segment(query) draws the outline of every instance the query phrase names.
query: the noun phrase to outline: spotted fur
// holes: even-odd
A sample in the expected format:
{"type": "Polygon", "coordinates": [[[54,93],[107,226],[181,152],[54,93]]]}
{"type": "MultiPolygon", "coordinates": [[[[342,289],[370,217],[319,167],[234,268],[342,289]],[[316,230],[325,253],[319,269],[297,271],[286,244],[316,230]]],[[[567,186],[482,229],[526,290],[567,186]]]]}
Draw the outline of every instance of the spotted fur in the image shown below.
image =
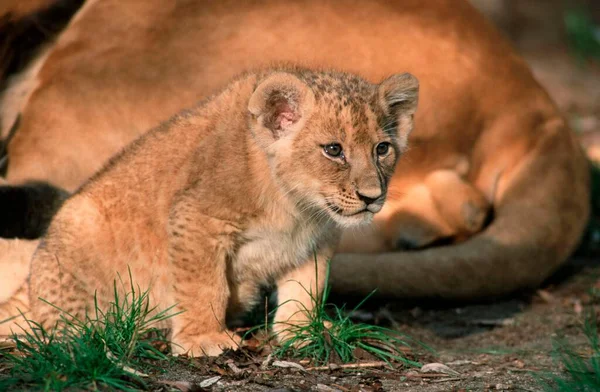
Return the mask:
{"type": "Polygon", "coordinates": [[[174,351],[199,355],[215,355],[240,341],[225,327],[227,321],[254,304],[262,284],[277,284],[279,305],[275,317],[275,328],[281,340],[286,323],[305,323],[304,309],[311,309],[313,301],[309,293],[318,293],[324,286],[326,260],[331,259],[342,229],[369,222],[384,203],[388,183],[401,152],[401,142],[412,129],[412,119],[417,102],[418,80],[409,74],[393,75],[377,85],[344,73],[285,68],[243,75],[205,104],[180,114],[131,144],[64,204],[50,226],[32,260],[29,284],[33,319],[50,326],[59,318],[56,308],[36,299],[41,298],[68,312],[79,316],[92,305],[95,293],[102,307],[110,300],[115,279],[132,275],[136,285],[150,290],[152,303],[162,310],[172,305],[185,312],[169,321],[174,351]],[[393,133],[380,127],[382,116],[395,117],[399,125],[393,133]],[[337,142],[345,155],[328,156],[324,147],[337,142]],[[404,94],[408,97],[400,110],[389,97],[404,94]],[[355,116],[362,116],[366,121],[355,123],[355,116]],[[382,142],[388,147],[377,150],[382,142]]]}

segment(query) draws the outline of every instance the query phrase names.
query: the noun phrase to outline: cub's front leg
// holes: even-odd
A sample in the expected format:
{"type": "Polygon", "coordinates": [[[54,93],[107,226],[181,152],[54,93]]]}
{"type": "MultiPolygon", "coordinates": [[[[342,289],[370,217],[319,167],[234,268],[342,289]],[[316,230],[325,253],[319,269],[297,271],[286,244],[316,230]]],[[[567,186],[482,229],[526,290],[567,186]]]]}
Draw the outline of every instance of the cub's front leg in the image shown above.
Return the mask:
{"type": "Polygon", "coordinates": [[[228,348],[237,349],[241,340],[232,332],[226,329],[225,324],[226,310],[230,294],[226,274],[227,263],[225,259],[233,230],[226,222],[204,215],[195,207],[196,203],[192,198],[182,198],[171,211],[168,230],[169,242],[168,249],[172,274],[172,292],[177,311],[184,311],[173,318],[172,333],[173,353],[186,353],[193,356],[217,356],[228,348]]]}
{"type": "Polygon", "coordinates": [[[289,272],[277,281],[278,299],[278,307],[274,318],[273,331],[279,342],[289,340],[295,334],[294,327],[309,323],[313,309],[322,296],[326,281],[327,263],[333,255],[333,247],[318,251],[315,262],[315,255],[308,260],[299,267],[289,272]]]}

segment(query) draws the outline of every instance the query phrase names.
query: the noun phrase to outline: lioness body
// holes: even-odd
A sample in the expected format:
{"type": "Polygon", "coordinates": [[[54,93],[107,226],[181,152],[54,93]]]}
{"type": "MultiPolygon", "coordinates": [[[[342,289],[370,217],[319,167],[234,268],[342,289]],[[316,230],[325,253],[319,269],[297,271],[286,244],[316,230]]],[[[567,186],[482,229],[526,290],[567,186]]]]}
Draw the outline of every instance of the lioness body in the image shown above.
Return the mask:
{"type": "Polygon", "coordinates": [[[218,88],[235,73],[276,61],[290,61],[312,66],[337,67],[376,80],[399,70],[408,70],[421,80],[422,99],[410,148],[390,185],[388,203],[369,228],[359,234],[347,232],[331,272],[334,291],[364,294],[376,288],[383,294],[400,297],[437,296],[456,298],[490,296],[536,286],[569,257],[584,228],[588,211],[587,163],[573,135],[545,92],[533,78],[527,67],[497,32],[466,1],[446,0],[363,1],[231,2],[89,0],[62,35],[37,76],[34,91],[21,112],[21,124],[9,147],[8,180],[15,184],[37,178],[72,191],[123,146],[145,130],[218,88]],[[398,246],[420,247],[443,237],[469,239],[461,244],[406,253],[395,252],[398,246]],[[486,214],[493,210],[491,224],[480,233],[486,214]]]}
{"type": "Polygon", "coordinates": [[[175,351],[214,355],[235,344],[233,333],[225,330],[226,314],[247,309],[256,301],[260,286],[277,282],[279,306],[275,316],[276,332],[287,329],[286,322],[300,322],[323,286],[326,260],[332,257],[342,227],[368,221],[382,207],[388,181],[412,127],[417,91],[417,81],[409,75],[390,78],[377,87],[350,75],[295,70],[249,74],[236,81],[204,105],[177,116],[134,143],[65,203],[55,218],[33,258],[30,273],[32,316],[36,321],[51,325],[58,319],[57,309],[36,299],[42,298],[73,315],[82,315],[96,295],[102,308],[110,300],[114,281],[131,273],[134,285],[150,289],[150,303],[164,310],[171,305],[185,313],[176,316],[171,325],[175,351]],[[327,149],[340,150],[336,156],[327,149]]]}

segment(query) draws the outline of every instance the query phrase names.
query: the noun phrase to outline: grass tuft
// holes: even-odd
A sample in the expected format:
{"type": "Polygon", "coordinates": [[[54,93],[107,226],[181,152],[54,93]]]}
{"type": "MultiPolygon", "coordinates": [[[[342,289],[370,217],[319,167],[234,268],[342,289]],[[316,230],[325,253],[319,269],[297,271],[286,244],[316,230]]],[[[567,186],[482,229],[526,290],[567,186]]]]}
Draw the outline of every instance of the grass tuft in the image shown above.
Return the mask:
{"type": "Polygon", "coordinates": [[[538,374],[537,376],[544,391],[551,392],[588,392],[600,390],[600,340],[598,334],[596,313],[591,308],[587,310],[583,326],[583,330],[588,342],[586,355],[581,355],[567,342],[563,339],[555,339],[553,342],[553,353],[556,358],[563,366],[566,374],[556,374],[550,373],[538,374]]]}
{"type": "Polygon", "coordinates": [[[10,368],[9,374],[0,378],[0,390],[22,389],[29,390],[60,391],[67,389],[100,390],[104,389],[135,390],[145,386],[141,371],[133,369],[150,366],[143,361],[147,359],[167,359],[166,355],[156,348],[157,344],[167,344],[163,332],[155,328],[155,324],[175,315],[170,313],[171,308],[158,312],[149,305],[149,291],[141,292],[131,284],[128,292],[123,297],[119,296],[116,281],[114,287],[114,299],[105,310],[100,310],[96,300],[92,318],[89,314],[82,320],[62,311],[60,321],[50,330],[31,320],[27,320],[29,330],[24,330],[21,334],[14,333],[11,339],[16,347],[12,352],[0,353],[0,362],[10,368]]]}
{"type": "Polygon", "coordinates": [[[349,312],[345,308],[326,303],[330,293],[329,278],[329,262],[326,271],[326,282],[322,295],[315,294],[307,290],[312,299],[313,309],[309,311],[306,309],[300,310],[308,314],[309,322],[301,325],[289,324],[281,333],[293,336],[273,351],[274,356],[311,359],[313,364],[320,365],[338,361],[344,363],[352,362],[357,360],[357,354],[362,350],[374,357],[387,362],[393,361],[420,368],[421,364],[405,357],[401,349],[410,347],[410,338],[396,331],[386,328],[369,324],[355,323],[350,319],[350,314],[360,308],[371,296],[374,291],[349,312]]]}

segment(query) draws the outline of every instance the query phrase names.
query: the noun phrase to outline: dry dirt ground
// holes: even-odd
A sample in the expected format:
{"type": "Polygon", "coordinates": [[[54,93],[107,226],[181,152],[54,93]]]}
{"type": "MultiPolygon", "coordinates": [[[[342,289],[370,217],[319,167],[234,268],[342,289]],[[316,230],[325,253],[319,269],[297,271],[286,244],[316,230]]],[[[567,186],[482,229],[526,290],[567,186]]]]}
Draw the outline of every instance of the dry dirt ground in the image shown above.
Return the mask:
{"type": "Polygon", "coordinates": [[[539,291],[485,304],[435,307],[408,307],[390,303],[364,310],[357,315],[363,321],[379,323],[406,333],[436,349],[434,353],[416,349],[413,354],[423,363],[441,363],[448,367],[427,373],[397,365],[376,367],[377,362],[372,360],[362,361],[367,367],[358,369],[345,369],[337,366],[311,371],[309,363],[294,361],[305,370],[274,362],[264,367],[265,355],[252,349],[226,355],[215,359],[177,359],[162,372],[153,374],[155,390],[271,391],[502,391],[538,391],[542,389],[532,372],[543,371],[561,372],[561,365],[551,357],[552,339],[558,336],[565,337],[585,354],[585,339],[581,330],[584,308],[597,307],[600,299],[591,293],[594,286],[599,288],[600,266],[589,257],[576,257],[561,275],[562,280],[550,282],[539,291]]]}

